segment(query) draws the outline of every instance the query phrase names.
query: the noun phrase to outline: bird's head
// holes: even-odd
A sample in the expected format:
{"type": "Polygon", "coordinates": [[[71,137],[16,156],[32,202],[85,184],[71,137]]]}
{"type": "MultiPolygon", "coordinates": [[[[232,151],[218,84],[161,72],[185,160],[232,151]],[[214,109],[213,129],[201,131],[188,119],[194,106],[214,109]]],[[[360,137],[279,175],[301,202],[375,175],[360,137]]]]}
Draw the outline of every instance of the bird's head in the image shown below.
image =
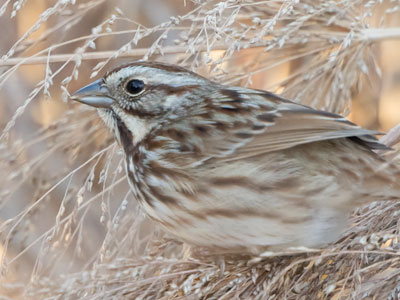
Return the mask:
{"type": "Polygon", "coordinates": [[[160,63],[136,62],[115,69],[109,72],[102,78],[78,90],[72,95],[72,99],[97,108],[100,115],[108,126],[114,131],[120,141],[123,130],[132,136],[134,143],[139,141],[153,128],[160,125],[167,120],[175,120],[187,116],[199,100],[198,93],[204,94],[204,90],[214,83],[194,73],[180,67],[160,63]]]}

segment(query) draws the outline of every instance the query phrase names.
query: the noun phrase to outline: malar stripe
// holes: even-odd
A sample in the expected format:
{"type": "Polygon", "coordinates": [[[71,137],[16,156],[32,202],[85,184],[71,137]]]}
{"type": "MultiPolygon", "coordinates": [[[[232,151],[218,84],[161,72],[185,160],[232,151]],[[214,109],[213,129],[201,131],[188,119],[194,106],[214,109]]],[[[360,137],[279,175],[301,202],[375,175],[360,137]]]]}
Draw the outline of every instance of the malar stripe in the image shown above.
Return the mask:
{"type": "Polygon", "coordinates": [[[133,140],[133,135],[131,131],[129,130],[125,124],[117,114],[113,113],[113,117],[116,119],[117,127],[117,128],[119,132],[121,143],[125,151],[125,153],[130,153],[135,150],[134,149],[133,140]]]}

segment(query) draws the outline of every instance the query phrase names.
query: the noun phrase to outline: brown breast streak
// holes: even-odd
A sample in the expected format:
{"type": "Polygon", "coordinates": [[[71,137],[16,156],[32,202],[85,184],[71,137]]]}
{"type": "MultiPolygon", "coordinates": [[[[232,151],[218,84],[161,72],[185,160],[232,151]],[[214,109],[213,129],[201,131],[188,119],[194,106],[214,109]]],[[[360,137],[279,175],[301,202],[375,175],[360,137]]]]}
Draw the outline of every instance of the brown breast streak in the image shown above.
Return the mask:
{"type": "MultiPolygon", "coordinates": [[[[166,141],[155,140],[153,135],[148,135],[145,139],[136,145],[129,144],[127,140],[128,136],[124,137],[124,141],[126,142],[125,150],[129,148],[129,152],[126,151],[128,168],[127,169],[128,178],[140,193],[143,199],[138,199],[142,201],[146,201],[149,206],[154,207],[154,199],[168,205],[178,205],[177,200],[170,196],[164,194],[161,189],[147,184],[146,179],[149,175],[160,178],[160,180],[173,180],[179,182],[190,180],[186,174],[177,169],[163,167],[159,161],[155,160],[148,160],[147,152],[155,152],[165,147],[166,141]],[[129,161],[131,158],[134,165],[136,174],[129,168],[129,161]],[[135,180],[135,176],[142,179],[139,183],[135,180]]],[[[179,140],[183,137],[177,132],[173,132],[168,132],[178,140],[179,140]]],[[[167,155],[162,159],[167,159],[169,155],[167,155]]],[[[127,134],[123,129],[124,135],[127,134]]]]}

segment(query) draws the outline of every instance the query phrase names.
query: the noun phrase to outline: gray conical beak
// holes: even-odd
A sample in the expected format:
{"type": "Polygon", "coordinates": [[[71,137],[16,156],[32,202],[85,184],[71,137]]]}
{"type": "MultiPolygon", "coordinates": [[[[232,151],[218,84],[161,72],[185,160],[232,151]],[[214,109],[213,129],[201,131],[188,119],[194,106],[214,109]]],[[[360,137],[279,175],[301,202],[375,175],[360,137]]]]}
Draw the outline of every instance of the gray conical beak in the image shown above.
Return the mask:
{"type": "Polygon", "coordinates": [[[71,97],[71,99],[94,107],[101,108],[109,108],[113,102],[112,98],[109,96],[109,92],[107,88],[103,84],[103,80],[99,79],[75,92],[71,97]]]}

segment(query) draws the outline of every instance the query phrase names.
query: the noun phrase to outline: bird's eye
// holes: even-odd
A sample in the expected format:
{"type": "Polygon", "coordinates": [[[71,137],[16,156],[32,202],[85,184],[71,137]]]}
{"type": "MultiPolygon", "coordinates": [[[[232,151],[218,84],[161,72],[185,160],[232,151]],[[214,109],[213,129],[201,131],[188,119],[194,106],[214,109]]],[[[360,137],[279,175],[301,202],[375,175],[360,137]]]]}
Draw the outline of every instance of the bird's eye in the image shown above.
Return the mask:
{"type": "Polygon", "coordinates": [[[137,95],[141,93],[144,89],[145,85],[143,81],[136,79],[134,79],[127,82],[126,87],[127,92],[133,95],[137,95]]]}

